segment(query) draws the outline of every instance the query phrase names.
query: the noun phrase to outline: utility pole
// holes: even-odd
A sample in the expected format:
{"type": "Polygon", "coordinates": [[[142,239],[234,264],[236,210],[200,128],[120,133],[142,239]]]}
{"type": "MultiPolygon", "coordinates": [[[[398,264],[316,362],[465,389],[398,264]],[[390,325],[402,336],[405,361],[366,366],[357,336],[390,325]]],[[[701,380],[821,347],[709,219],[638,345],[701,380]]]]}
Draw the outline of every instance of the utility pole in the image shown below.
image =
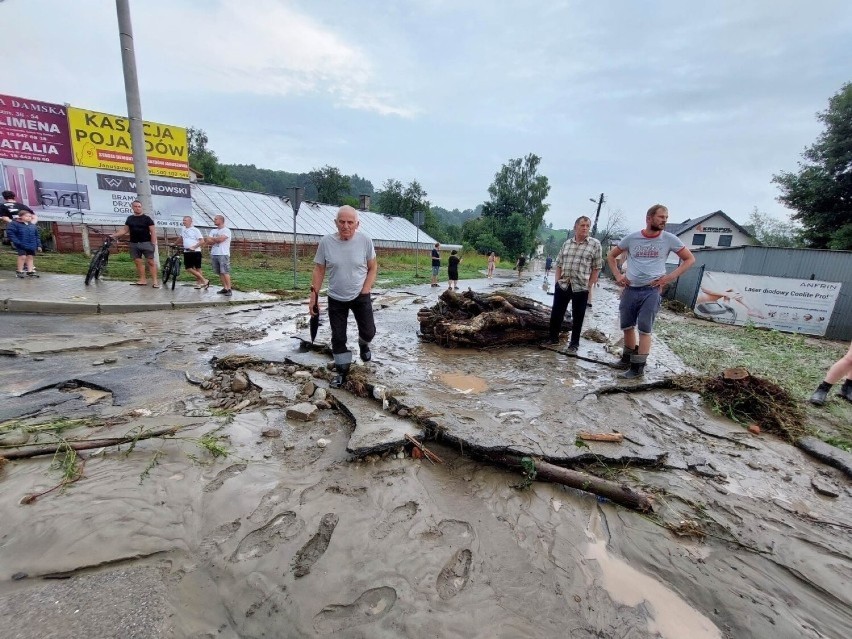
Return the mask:
{"type": "Polygon", "coordinates": [[[591,237],[595,237],[597,233],[598,222],[601,209],[602,205],[605,200],[604,193],[601,193],[599,198],[597,201],[591,198],[590,197],[590,201],[597,203],[597,208],[594,220],[591,231],[591,237]]]}
{"type": "MultiPolygon", "coordinates": [[[[150,179],[147,162],[147,157],[142,116],[141,100],[138,83],[132,27],[128,0],[116,0],[116,4],[126,97],[130,127],[135,179],[137,196],[143,207],[143,212],[155,219],[152,202],[150,179]]],[[[159,253],[155,250],[155,260],[159,271],[159,253]]]]}

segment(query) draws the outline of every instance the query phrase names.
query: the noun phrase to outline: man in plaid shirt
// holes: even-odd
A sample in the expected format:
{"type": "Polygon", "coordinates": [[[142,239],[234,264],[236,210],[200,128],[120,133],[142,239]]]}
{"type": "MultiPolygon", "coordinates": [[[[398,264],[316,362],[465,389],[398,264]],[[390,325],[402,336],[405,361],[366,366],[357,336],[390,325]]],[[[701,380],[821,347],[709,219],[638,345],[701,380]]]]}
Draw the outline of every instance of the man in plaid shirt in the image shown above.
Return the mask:
{"type": "Polygon", "coordinates": [[[559,332],[569,301],[572,305],[573,322],[570,341],[567,351],[572,354],[577,352],[590,289],[597,281],[602,264],[602,251],[600,241],[590,236],[591,219],[582,215],[576,221],[574,227],[574,237],[564,243],[557,257],[555,274],[556,282],[547,343],[558,344],[559,332]]]}

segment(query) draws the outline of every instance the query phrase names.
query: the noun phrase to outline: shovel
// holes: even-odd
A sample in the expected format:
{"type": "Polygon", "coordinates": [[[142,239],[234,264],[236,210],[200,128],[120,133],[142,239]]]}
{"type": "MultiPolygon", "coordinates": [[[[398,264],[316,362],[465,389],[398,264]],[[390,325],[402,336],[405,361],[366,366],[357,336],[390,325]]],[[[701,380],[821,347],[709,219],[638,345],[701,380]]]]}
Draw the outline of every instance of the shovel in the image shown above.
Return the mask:
{"type": "MultiPolygon", "coordinates": [[[[309,324],[310,332],[311,343],[313,344],[318,330],[319,322],[319,313],[318,302],[311,307],[311,315],[309,324]]],[[[311,293],[314,293],[316,291],[312,285],[311,289],[311,293]]]]}

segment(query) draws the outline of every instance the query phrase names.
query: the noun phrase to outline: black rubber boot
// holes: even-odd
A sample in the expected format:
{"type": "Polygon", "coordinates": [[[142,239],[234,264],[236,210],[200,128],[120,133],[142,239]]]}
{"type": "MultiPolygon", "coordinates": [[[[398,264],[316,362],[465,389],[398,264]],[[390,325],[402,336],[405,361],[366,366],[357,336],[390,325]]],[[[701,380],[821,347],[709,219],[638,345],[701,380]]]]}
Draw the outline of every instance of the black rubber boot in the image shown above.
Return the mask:
{"type": "Polygon", "coordinates": [[[622,379],[635,379],[643,377],[647,358],[647,355],[631,354],[630,359],[629,370],[619,376],[622,379]]]}
{"type": "Polygon", "coordinates": [[[337,374],[329,384],[333,388],[340,388],[345,384],[349,371],[351,364],[338,364],[336,366],[337,374]]]}
{"type": "Polygon", "coordinates": [[[811,403],[817,406],[821,406],[825,404],[827,400],[827,397],[832,385],[826,382],[822,382],[814,392],[810,398],[811,403]]]}
{"type": "Polygon", "coordinates": [[[633,348],[624,347],[621,357],[618,363],[614,364],[614,368],[625,370],[629,369],[631,361],[631,355],[638,353],[638,346],[633,348]]]}
{"type": "Polygon", "coordinates": [[[362,342],[359,338],[359,349],[360,357],[363,362],[369,362],[371,359],[371,351],[368,342],[362,342]]]}
{"type": "Polygon", "coordinates": [[[852,402],[852,381],[847,379],[844,382],[838,392],[839,395],[848,401],[852,402]]]}

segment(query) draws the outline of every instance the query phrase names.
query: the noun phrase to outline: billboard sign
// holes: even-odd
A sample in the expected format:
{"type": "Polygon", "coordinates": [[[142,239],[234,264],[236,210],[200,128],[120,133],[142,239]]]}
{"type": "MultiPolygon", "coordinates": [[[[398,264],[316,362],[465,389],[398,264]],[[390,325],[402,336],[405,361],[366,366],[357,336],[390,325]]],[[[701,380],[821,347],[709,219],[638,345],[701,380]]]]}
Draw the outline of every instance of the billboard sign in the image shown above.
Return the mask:
{"type": "Polygon", "coordinates": [[[696,316],[721,323],[741,325],[749,324],[781,331],[824,336],[843,283],[829,282],[704,271],[694,309],[696,316]]]}
{"type": "Polygon", "coordinates": [[[66,106],[0,94],[0,159],[20,160],[71,165],[72,157],[66,110],[66,106]]]}
{"type": "MultiPolygon", "coordinates": [[[[69,107],[68,118],[74,163],[80,166],[116,171],[134,172],[129,119],[124,117],[69,107]]],[[[142,122],[145,136],[148,167],[151,175],[189,179],[187,129],[151,122],[142,122]]]]}

